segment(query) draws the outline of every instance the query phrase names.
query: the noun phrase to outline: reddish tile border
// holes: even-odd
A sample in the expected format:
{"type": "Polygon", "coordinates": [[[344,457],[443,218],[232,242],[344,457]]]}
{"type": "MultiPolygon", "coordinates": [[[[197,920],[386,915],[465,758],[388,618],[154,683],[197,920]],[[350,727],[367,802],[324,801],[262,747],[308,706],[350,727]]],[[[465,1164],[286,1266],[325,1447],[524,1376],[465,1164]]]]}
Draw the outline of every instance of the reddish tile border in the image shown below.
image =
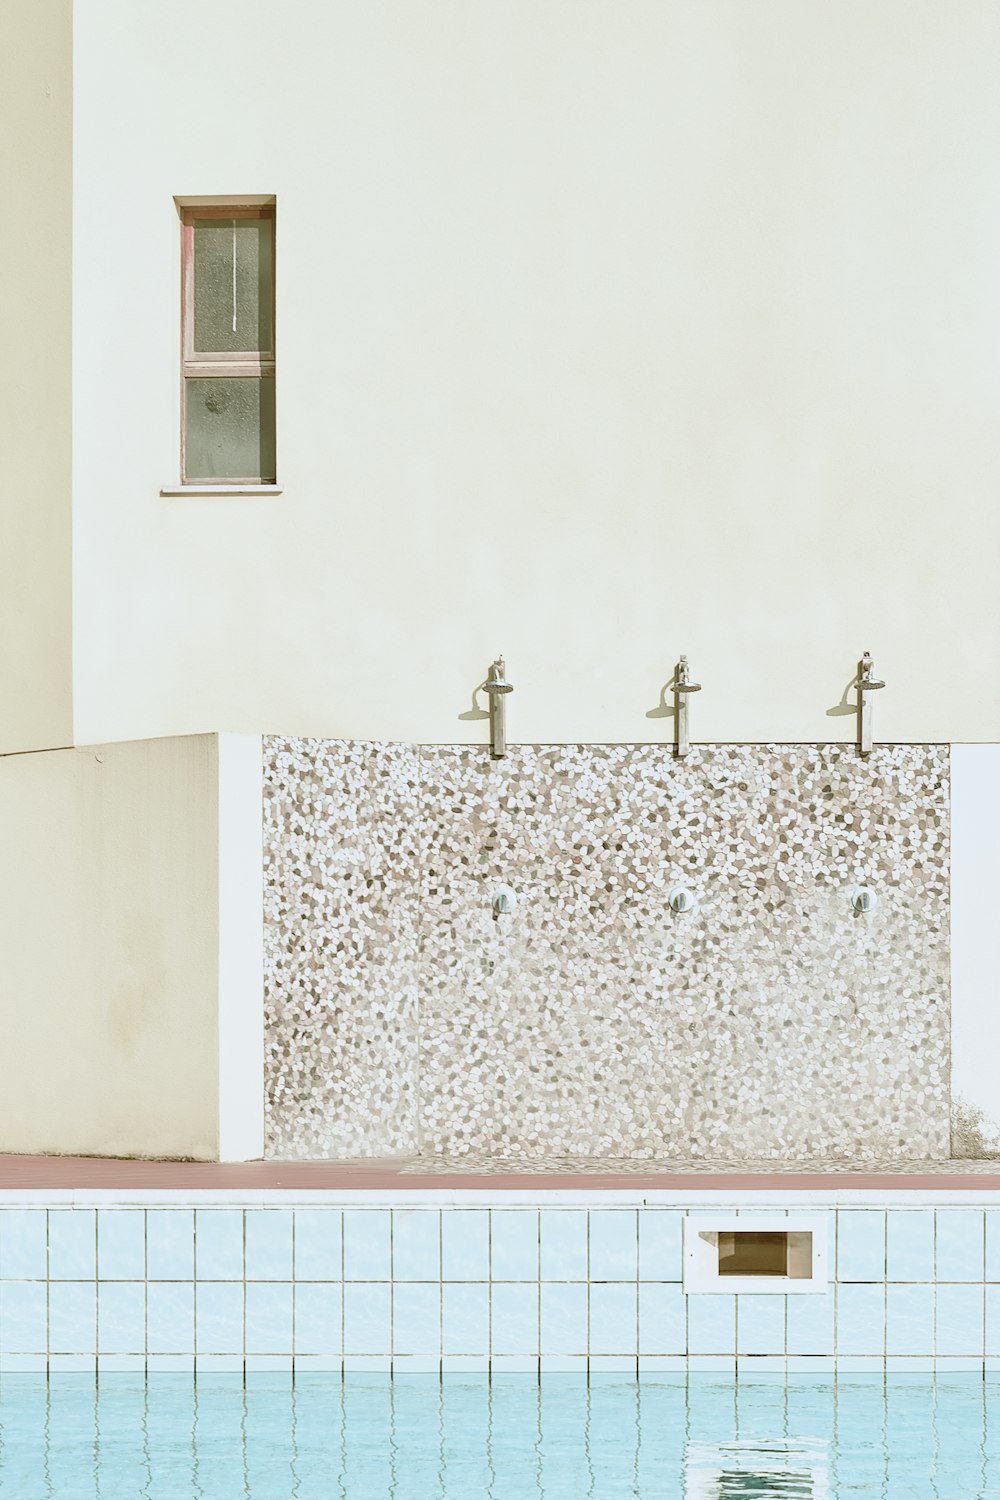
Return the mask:
{"type": "Polygon", "coordinates": [[[282,1163],[270,1161],[236,1163],[0,1155],[0,1190],[164,1190],[413,1191],[647,1191],[852,1191],[863,1189],[890,1191],[1000,1191],[1000,1171],[963,1173],[834,1172],[768,1173],[704,1172],[557,1173],[550,1170],[491,1173],[418,1172],[392,1161],[282,1163]]]}

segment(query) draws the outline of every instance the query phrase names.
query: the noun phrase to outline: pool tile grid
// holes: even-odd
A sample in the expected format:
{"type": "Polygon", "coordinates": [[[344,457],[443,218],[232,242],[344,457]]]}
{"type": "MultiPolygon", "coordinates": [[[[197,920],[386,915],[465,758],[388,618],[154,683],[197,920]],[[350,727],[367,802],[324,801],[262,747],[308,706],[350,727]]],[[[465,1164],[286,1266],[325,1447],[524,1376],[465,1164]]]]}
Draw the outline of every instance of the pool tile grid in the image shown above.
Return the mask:
{"type": "Polygon", "coordinates": [[[684,1210],[667,1208],[310,1208],[0,1208],[0,1370],[123,1368],[231,1370],[303,1369],[384,1370],[773,1370],[970,1369],[989,1374],[1000,1368],[1000,1208],[831,1208],[831,1284],[823,1295],[683,1293],[681,1251],[684,1210]]]}

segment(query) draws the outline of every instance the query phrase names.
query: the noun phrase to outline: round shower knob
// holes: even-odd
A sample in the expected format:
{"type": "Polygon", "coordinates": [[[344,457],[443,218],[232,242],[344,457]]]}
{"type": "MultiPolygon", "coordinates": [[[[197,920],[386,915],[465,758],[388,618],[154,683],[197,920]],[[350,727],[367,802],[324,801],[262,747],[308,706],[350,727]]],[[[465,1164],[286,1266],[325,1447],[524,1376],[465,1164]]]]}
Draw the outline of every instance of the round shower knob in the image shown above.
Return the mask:
{"type": "Polygon", "coordinates": [[[494,892],[492,898],[492,908],[494,917],[511,914],[515,911],[517,903],[516,893],[508,886],[500,885],[494,892]]]}
{"type": "Polygon", "coordinates": [[[697,896],[688,888],[680,886],[673,888],[668,894],[667,900],[671,910],[676,913],[681,914],[693,910],[697,904],[697,896]]]}
{"type": "Polygon", "coordinates": [[[850,898],[852,910],[857,914],[864,914],[873,911],[878,903],[878,894],[869,887],[861,885],[854,888],[851,893],[850,898]]]}

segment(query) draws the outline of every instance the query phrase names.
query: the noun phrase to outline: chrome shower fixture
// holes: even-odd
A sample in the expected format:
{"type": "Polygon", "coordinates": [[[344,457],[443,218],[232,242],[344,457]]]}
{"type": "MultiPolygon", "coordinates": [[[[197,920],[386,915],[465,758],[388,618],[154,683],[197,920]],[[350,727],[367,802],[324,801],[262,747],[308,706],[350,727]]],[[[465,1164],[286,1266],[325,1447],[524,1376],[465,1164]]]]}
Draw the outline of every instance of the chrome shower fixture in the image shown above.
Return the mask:
{"type": "Polygon", "coordinates": [[[517,904],[516,894],[510,886],[500,885],[494,890],[491,901],[493,916],[495,920],[502,916],[511,915],[515,912],[517,904]]]}
{"type": "Polygon", "coordinates": [[[678,886],[671,889],[668,893],[667,899],[670,909],[676,914],[681,914],[692,911],[698,904],[697,895],[687,887],[678,886]]]}
{"type": "Polygon", "coordinates": [[[864,885],[858,885],[850,892],[850,901],[853,912],[857,915],[864,915],[874,910],[878,904],[878,894],[869,887],[864,885]]]}
{"type": "Polygon", "coordinates": [[[673,681],[673,689],[675,709],[674,718],[674,752],[677,757],[685,756],[689,749],[689,718],[688,695],[701,690],[701,684],[690,681],[690,671],[687,656],[682,654],[676,666],[673,681]]]}
{"type": "Polygon", "coordinates": [[[873,746],[873,705],[870,693],[885,687],[885,682],[874,677],[874,663],[870,654],[866,651],[859,662],[856,683],[857,691],[858,731],[857,750],[860,755],[865,756],[871,753],[873,746]]]}
{"type": "Polygon", "coordinates": [[[505,679],[505,665],[503,657],[498,657],[490,666],[488,676],[484,686],[489,698],[490,746],[491,758],[496,759],[505,757],[507,752],[506,725],[506,696],[513,691],[513,686],[505,679]]]}

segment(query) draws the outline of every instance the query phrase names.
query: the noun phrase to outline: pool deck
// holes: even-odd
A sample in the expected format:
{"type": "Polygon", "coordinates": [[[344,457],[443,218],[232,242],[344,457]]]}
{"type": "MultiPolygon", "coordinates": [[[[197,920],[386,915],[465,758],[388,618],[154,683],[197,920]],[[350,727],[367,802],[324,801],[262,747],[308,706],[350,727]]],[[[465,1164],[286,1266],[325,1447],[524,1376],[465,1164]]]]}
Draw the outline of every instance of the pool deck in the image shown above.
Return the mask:
{"type": "Polygon", "coordinates": [[[58,1156],[0,1155],[0,1190],[133,1190],[194,1191],[391,1192],[416,1190],[581,1191],[647,1190],[656,1192],[731,1189],[735,1191],[806,1190],[1000,1191],[1000,1160],[758,1161],[680,1161],[556,1158],[542,1160],[410,1158],[391,1160],[315,1161],[261,1160],[237,1163],[58,1156]]]}

